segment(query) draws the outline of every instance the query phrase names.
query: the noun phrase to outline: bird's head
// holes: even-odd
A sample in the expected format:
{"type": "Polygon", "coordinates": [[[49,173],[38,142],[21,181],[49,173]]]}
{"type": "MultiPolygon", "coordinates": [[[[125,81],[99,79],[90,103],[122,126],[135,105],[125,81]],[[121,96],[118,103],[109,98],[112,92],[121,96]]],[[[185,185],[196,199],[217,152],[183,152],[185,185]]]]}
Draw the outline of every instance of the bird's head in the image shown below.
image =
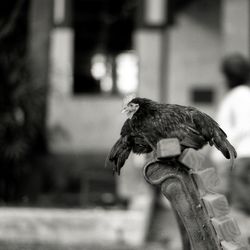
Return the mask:
{"type": "Polygon", "coordinates": [[[123,106],[122,113],[126,113],[127,117],[131,119],[136,112],[137,112],[139,108],[143,108],[148,102],[148,101],[151,102],[149,99],[141,98],[133,96],[128,96],[130,97],[126,97],[124,100],[123,106]]]}
{"type": "Polygon", "coordinates": [[[136,99],[137,99],[133,93],[132,95],[126,96],[123,101],[123,106],[122,113],[124,113],[129,117],[127,118],[132,118],[133,116],[139,108],[139,104],[133,101],[136,99]]]}

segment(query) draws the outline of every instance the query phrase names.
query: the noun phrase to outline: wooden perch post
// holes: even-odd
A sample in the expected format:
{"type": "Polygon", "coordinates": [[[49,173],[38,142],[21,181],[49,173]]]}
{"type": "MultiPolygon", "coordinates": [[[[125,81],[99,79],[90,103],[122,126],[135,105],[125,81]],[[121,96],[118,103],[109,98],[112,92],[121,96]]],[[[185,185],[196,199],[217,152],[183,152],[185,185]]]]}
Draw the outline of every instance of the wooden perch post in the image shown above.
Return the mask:
{"type": "Polygon", "coordinates": [[[191,249],[196,250],[247,250],[247,247],[236,240],[240,233],[237,223],[233,219],[228,216],[229,208],[226,196],[212,192],[213,187],[219,182],[214,168],[201,169],[204,158],[200,153],[193,149],[187,149],[181,154],[179,142],[176,138],[165,139],[160,141],[157,146],[157,155],[158,159],[148,163],[144,169],[144,177],[151,185],[159,185],[164,196],[170,201],[175,212],[178,218],[178,224],[182,235],[183,249],[187,250],[191,249]]]}

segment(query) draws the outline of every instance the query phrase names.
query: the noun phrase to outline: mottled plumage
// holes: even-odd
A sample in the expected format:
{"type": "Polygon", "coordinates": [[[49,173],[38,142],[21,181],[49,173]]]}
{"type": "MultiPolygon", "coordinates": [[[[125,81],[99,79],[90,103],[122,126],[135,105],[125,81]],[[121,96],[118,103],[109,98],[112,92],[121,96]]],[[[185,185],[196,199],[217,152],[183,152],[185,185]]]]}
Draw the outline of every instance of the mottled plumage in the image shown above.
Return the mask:
{"type": "Polygon", "coordinates": [[[155,150],[158,141],[164,138],[178,138],[180,142],[182,150],[189,148],[199,149],[208,143],[212,146],[213,144],[228,159],[232,159],[232,164],[237,155],[235,149],[229,142],[225,133],[211,117],[193,107],[188,107],[179,105],[165,104],[161,104],[145,98],[133,98],[127,105],[127,109],[125,109],[129,117],[125,122],[121,130],[121,136],[112,148],[108,156],[106,164],[110,162],[114,164],[114,169],[119,175],[121,170],[131,151],[138,154],[148,153],[155,150]]]}

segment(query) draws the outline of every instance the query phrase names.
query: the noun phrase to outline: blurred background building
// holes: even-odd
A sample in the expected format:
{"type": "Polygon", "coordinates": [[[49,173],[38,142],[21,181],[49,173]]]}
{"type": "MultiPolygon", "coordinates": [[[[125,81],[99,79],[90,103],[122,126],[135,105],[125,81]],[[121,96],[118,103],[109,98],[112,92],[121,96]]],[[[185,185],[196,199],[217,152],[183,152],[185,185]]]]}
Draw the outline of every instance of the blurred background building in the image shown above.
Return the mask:
{"type": "MultiPolygon", "coordinates": [[[[226,92],[219,70],[221,58],[230,52],[239,52],[248,57],[250,43],[249,0],[55,0],[12,0],[1,3],[0,14],[0,105],[1,118],[0,133],[0,158],[2,169],[0,188],[0,200],[3,207],[2,215],[11,218],[12,214],[5,214],[7,206],[85,209],[79,218],[89,218],[93,208],[103,208],[85,223],[105,224],[106,210],[119,214],[108,214],[113,222],[108,231],[113,235],[103,234],[110,242],[129,243],[136,245],[144,244],[154,220],[154,204],[155,192],[144,182],[141,171],[146,159],[132,155],[122,171],[122,176],[117,178],[113,177],[110,169],[104,169],[104,161],[109,150],[119,135],[120,129],[125,119],[120,113],[123,96],[132,93],[159,101],[195,106],[215,117],[217,104],[226,92]],[[127,229],[122,228],[127,223],[127,229]]],[[[168,244],[171,234],[163,237],[164,231],[154,233],[164,244],[168,244]]],[[[104,230],[95,225],[95,233],[100,236],[104,230]]],[[[171,213],[165,222],[171,225],[176,222],[170,221],[171,213]]],[[[41,210],[42,218],[46,218],[46,211],[41,210]]],[[[62,213],[58,220],[64,219],[66,214],[62,213]]],[[[86,234],[86,242],[88,237],[93,240],[92,236],[86,234]]],[[[157,224],[155,228],[164,227],[157,224]]]]}

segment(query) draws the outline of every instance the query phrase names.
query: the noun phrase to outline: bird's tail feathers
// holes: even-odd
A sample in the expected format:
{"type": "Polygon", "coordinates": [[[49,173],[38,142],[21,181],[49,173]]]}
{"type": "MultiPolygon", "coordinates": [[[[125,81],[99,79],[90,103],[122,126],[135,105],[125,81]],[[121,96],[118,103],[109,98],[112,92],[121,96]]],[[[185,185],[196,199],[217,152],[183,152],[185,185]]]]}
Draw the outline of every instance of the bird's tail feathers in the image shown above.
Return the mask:
{"type": "Polygon", "coordinates": [[[116,143],[115,143],[110,152],[106,158],[105,163],[105,167],[107,167],[111,166],[113,169],[113,173],[115,173],[116,172],[119,176],[120,174],[120,170],[123,166],[125,162],[129,156],[131,149],[127,142],[127,138],[125,137],[120,137],[116,143]]]}
{"type": "Polygon", "coordinates": [[[231,144],[229,145],[233,148],[230,150],[229,149],[230,158],[230,162],[231,170],[233,170],[235,166],[234,161],[234,160],[237,156],[237,154],[233,146],[231,144]]]}
{"type": "Polygon", "coordinates": [[[115,173],[116,171],[118,175],[120,175],[120,171],[123,166],[124,166],[125,162],[128,158],[130,154],[130,150],[131,151],[129,148],[125,148],[118,157],[117,160],[116,165],[114,171],[115,169],[115,173]]]}
{"type": "Polygon", "coordinates": [[[237,156],[237,153],[235,149],[226,138],[225,136],[221,137],[215,137],[213,141],[217,149],[221,151],[224,156],[228,159],[230,159],[230,164],[232,170],[234,167],[234,161],[237,156]]]}
{"type": "Polygon", "coordinates": [[[120,137],[115,144],[114,144],[106,158],[105,163],[105,167],[108,167],[110,161],[112,161],[115,157],[119,149],[121,144],[122,144],[122,137],[120,137]]]}

